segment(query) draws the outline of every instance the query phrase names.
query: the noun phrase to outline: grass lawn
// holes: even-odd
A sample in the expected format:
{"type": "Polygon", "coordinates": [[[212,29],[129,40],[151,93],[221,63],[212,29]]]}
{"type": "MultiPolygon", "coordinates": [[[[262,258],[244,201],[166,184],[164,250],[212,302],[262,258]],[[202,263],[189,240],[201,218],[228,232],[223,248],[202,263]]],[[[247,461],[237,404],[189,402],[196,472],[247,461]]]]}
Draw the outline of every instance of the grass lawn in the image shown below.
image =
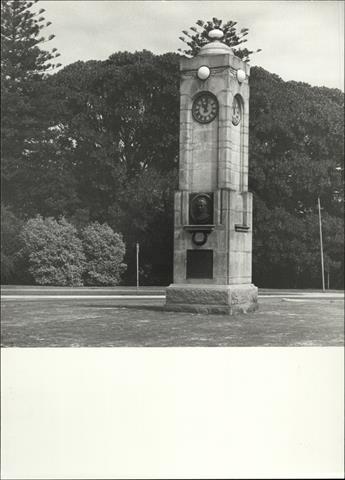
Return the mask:
{"type": "Polygon", "coordinates": [[[164,312],[164,299],[68,299],[2,300],[2,347],[176,347],[277,346],[342,346],[344,337],[344,303],[342,299],[300,299],[271,297],[259,299],[259,311],[250,314],[233,316],[164,312]]]}

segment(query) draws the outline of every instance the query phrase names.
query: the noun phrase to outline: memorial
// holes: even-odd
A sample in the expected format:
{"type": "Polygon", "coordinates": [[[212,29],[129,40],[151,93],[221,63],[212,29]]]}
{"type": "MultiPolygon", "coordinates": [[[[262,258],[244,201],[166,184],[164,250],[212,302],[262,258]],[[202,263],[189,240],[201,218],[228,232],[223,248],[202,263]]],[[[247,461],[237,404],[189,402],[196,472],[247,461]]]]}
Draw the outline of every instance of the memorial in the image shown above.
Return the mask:
{"type": "Polygon", "coordinates": [[[252,283],[252,195],[248,190],[249,77],[250,67],[233,53],[232,49],[220,40],[224,34],[219,28],[209,31],[210,42],[202,47],[194,58],[180,57],[180,126],[179,189],[175,192],[174,215],[174,282],[166,289],[166,310],[232,314],[249,312],[257,309],[257,288],[252,283]]]}

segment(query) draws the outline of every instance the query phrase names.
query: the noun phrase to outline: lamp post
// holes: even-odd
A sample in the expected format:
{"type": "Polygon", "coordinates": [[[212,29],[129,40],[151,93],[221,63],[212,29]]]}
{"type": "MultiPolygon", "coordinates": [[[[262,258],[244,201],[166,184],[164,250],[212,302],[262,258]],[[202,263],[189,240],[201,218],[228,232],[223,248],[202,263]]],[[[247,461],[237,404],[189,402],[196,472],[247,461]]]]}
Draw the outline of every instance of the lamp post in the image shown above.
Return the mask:
{"type": "Polygon", "coordinates": [[[325,286],[324,269],[324,265],[323,246],[322,231],[321,212],[320,198],[318,196],[318,205],[319,221],[320,241],[321,260],[322,280],[322,288],[324,292],[325,290],[325,286]]]}
{"type": "Polygon", "coordinates": [[[139,244],[140,243],[136,242],[136,285],[137,291],[139,288],[139,244]]]}

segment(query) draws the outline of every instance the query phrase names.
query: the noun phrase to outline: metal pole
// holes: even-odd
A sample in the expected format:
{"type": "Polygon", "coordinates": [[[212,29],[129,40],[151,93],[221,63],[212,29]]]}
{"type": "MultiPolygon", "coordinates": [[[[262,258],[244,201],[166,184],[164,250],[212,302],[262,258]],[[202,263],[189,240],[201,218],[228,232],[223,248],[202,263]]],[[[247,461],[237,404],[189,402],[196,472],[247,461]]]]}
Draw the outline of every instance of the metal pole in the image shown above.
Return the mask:
{"type": "Polygon", "coordinates": [[[139,244],[137,241],[136,246],[136,287],[138,290],[139,286],[139,244]]]}
{"type": "Polygon", "coordinates": [[[323,248],[322,231],[321,212],[320,198],[318,196],[318,204],[319,220],[320,240],[321,261],[322,279],[322,286],[324,292],[325,290],[325,286],[324,269],[324,265],[323,248]]]}

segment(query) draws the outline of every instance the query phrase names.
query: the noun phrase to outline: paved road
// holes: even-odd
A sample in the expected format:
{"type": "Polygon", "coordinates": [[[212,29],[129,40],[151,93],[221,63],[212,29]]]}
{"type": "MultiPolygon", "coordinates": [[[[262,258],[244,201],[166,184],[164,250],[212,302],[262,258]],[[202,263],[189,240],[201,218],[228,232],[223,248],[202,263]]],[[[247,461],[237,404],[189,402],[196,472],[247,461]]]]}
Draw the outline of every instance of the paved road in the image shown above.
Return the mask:
{"type": "Polygon", "coordinates": [[[344,292],[293,291],[261,290],[259,296],[259,311],[250,314],[230,317],[225,315],[210,315],[168,312],[164,310],[164,289],[151,287],[133,288],[90,288],[72,289],[68,288],[4,287],[2,291],[2,347],[148,347],[273,346],[342,346],[344,335],[344,292]]]}
{"type": "MultiPolygon", "coordinates": [[[[59,298],[64,299],[82,299],[86,297],[90,299],[97,299],[101,300],[108,299],[136,299],[144,297],[148,299],[165,299],[165,287],[139,287],[139,290],[135,287],[59,287],[21,286],[1,286],[1,299],[6,300],[30,300],[39,297],[46,300],[59,298]]],[[[271,289],[259,289],[259,298],[269,298],[267,297],[305,299],[309,298],[330,299],[344,299],[344,291],[328,290],[324,292],[320,290],[293,290],[271,289]]]]}

